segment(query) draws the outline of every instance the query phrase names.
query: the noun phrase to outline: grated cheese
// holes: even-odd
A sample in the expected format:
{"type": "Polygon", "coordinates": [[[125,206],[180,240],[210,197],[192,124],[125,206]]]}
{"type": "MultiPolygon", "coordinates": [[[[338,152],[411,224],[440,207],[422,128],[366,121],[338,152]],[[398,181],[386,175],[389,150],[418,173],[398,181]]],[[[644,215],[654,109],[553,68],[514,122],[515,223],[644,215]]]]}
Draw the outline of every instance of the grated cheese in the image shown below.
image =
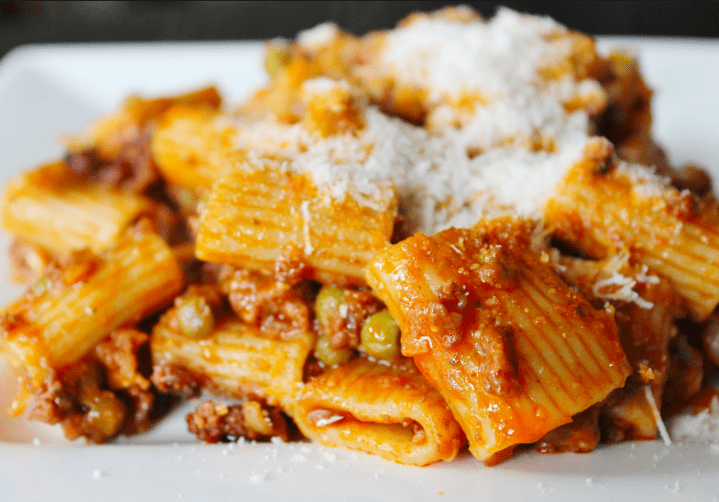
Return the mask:
{"type": "MultiPolygon", "coordinates": [[[[578,96],[604,95],[597,81],[576,80],[571,76],[546,81],[540,70],[566,61],[574,51],[566,29],[549,18],[524,15],[502,8],[491,21],[456,22],[436,17],[424,17],[388,33],[379,68],[393,72],[398,81],[429,89],[430,101],[466,93],[480,98],[462,127],[433,128],[433,132],[384,115],[372,106],[364,110],[366,127],[358,133],[317,138],[298,125],[289,126],[270,121],[245,127],[237,142],[253,150],[264,149],[269,157],[284,154],[283,168],[309,175],[327,199],[342,203],[347,196],[368,207],[382,212],[398,193],[409,231],[431,234],[452,226],[461,227],[473,226],[480,217],[508,211],[537,218],[566,171],[581,159],[590,136],[589,117],[585,111],[566,112],[564,103],[578,96]],[[551,146],[538,149],[531,145],[538,140],[551,146]]],[[[331,42],[338,33],[336,25],[324,24],[299,35],[298,42],[305,49],[331,42]]],[[[327,93],[337,86],[349,93],[349,84],[322,78],[305,81],[303,93],[327,93]]],[[[450,101],[434,110],[434,124],[441,124],[443,112],[453,119],[450,101]]],[[[250,158],[250,164],[265,162],[261,157],[250,158]]]]}
{"type": "Polygon", "coordinates": [[[301,205],[302,223],[303,234],[304,244],[304,252],[305,256],[309,256],[313,253],[314,249],[311,243],[310,236],[310,222],[309,201],[303,201],[301,205]]]}
{"type": "Polygon", "coordinates": [[[713,396],[707,408],[696,414],[686,411],[675,416],[669,420],[669,429],[673,438],[678,441],[706,441],[719,442],[719,397],[713,396]]]}
{"type": "Polygon", "coordinates": [[[662,439],[667,446],[671,446],[672,442],[665,425],[663,421],[650,387],[648,385],[644,387],[645,396],[650,407],[659,432],[662,439]]]}
{"type": "MultiPolygon", "coordinates": [[[[273,161],[277,168],[305,174],[311,177],[328,201],[343,203],[348,196],[361,205],[380,211],[386,210],[397,191],[411,231],[421,231],[430,235],[451,226],[464,227],[474,225],[481,216],[494,212],[511,211],[527,216],[537,216],[568,168],[580,160],[589,137],[579,130],[567,135],[568,140],[555,153],[531,151],[517,145],[492,148],[470,160],[461,130],[455,135],[433,136],[424,129],[385,115],[373,106],[364,110],[366,127],[356,135],[342,134],[320,139],[312,135],[299,124],[287,125],[269,120],[254,124],[238,123],[238,142],[250,150],[247,167],[254,169],[273,161]]],[[[582,128],[587,122],[582,118],[582,128]]]]}
{"type": "Polygon", "coordinates": [[[624,175],[631,181],[633,193],[640,198],[662,197],[664,191],[670,187],[670,182],[668,178],[656,174],[653,169],[645,166],[618,161],[615,168],[617,172],[624,175]]]}
{"type": "Polygon", "coordinates": [[[483,97],[493,100],[509,94],[513,94],[537,83],[540,68],[560,62],[571,54],[572,47],[568,41],[555,36],[568,33],[567,29],[548,17],[529,16],[501,7],[489,23],[480,19],[467,23],[458,23],[438,17],[422,17],[407,26],[397,28],[387,34],[386,48],[381,55],[382,66],[392,67],[399,82],[430,88],[430,100],[437,100],[441,97],[479,91],[483,97]]]}
{"type": "Polygon", "coordinates": [[[325,427],[334,423],[341,421],[345,419],[345,417],[341,415],[334,415],[330,417],[325,419],[320,419],[316,421],[316,426],[319,427],[325,427]]]}
{"type": "Polygon", "coordinates": [[[304,31],[300,32],[297,37],[297,41],[301,47],[307,50],[315,50],[332,42],[339,35],[340,31],[339,27],[335,24],[331,22],[326,22],[304,31]]]}
{"type": "Polygon", "coordinates": [[[595,283],[592,290],[593,294],[599,298],[623,301],[634,303],[640,307],[646,309],[652,309],[654,304],[642,298],[633,288],[639,283],[655,284],[659,282],[659,277],[652,275],[647,275],[648,268],[644,265],[641,270],[634,278],[626,277],[615,270],[609,278],[598,281],[595,283]],[[618,286],[618,288],[613,288],[613,286],[618,286]]]}
{"type": "Polygon", "coordinates": [[[253,471],[253,473],[249,478],[250,483],[254,485],[259,485],[264,484],[268,477],[267,471],[259,473],[253,471]]]}
{"type": "MultiPolygon", "coordinates": [[[[319,137],[298,124],[289,125],[270,119],[256,123],[238,121],[237,145],[250,151],[244,168],[262,168],[270,164],[279,169],[307,175],[313,180],[324,203],[342,203],[349,198],[376,211],[385,211],[398,195],[408,231],[431,235],[449,227],[472,227],[480,217],[511,213],[540,220],[544,208],[569,168],[581,160],[588,143],[592,140],[589,114],[581,109],[568,114],[565,103],[578,97],[599,102],[606,97],[599,83],[593,80],[577,80],[572,74],[550,80],[542,74],[544,69],[565,66],[574,54],[573,40],[566,28],[547,17],[525,15],[502,8],[491,21],[456,22],[437,16],[419,17],[409,24],[386,33],[386,40],[373,71],[390,72],[399,83],[427,88],[432,108],[428,130],[388,116],[375,107],[363,108],[365,128],[351,133],[319,137]],[[473,106],[457,127],[454,101],[465,95],[472,97],[473,106]]],[[[618,168],[636,181],[638,194],[661,193],[667,181],[643,167],[620,162],[618,168]]],[[[337,25],[326,23],[299,34],[297,42],[302,47],[310,51],[332,42],[340,33],[337,25]]],[[[349,96],[351,91],[349,83],[322,77],[303,82],[303,95],[326,94],[338,88],[349,96]]],[[[633,284],[610,281],[604,285],[621,285],[619,292],[647,309],[652,307],[631,290],[633,284]]],[[[305,249],[313,250],[306,235],[305,249]]]]}
{"type": "MultiPolygon", "coordinates": [[[[545,138],[561,145],[577,141],[585,142],[589,125],[589,118],[586,112],[578,111],[568,114],[564,108],[562,96],[546,92],[541,92],[535,88],[528,88],[517,93],[476,108],[471,118],[455,134],[458,141],[473,150],[483,151],[498,145],[512,143],[527,142],[537,138],[545,138]]],[[[444,113],[450,117],[452,112],[446,110],[448,105],[444,105],[444,112],[441,106],[438,111],[433,113],[433,122],[439,122],[435,115],[444,113]]]]}
{"type": "Polygon", "coordinates": [[[639,283],[656,284],[660,283],[660,278],[655,275],[647,275],[648,269],[648,265],[643,265],[641,269],[637,274],[635,278],[639,283]]]}
{"type": "Polygon", "coordinates": [[[349,84],[345,81],[339,81],[331,79],[327,77],[318,77],[313,79],[305,81],[302,86],[303,93],[313,94],[322,96],[325,95],[333,90],[338,88],[346,92],[349,92],[350,88],[349,84]]]}

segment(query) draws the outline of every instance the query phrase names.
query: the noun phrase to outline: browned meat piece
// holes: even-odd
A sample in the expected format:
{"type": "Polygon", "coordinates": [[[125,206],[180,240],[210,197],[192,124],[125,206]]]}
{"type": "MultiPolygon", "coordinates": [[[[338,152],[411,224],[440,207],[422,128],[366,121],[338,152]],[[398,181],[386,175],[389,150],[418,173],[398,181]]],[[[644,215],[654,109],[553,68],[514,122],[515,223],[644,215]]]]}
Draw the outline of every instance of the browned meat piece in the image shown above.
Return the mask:
{"type": "Polygon", "coordinates": [[[669,176],[673,175],[673,170],[666,155],[662,148],[654,141],[648,131],[642,131],[627,138],[620,143],[615,144],[616,153],[619,158],[631,163],[636,163],[649,166],[654,166],[658,174],[669,176]]]}
{"type": "Polygon", "coordinates": [[[651,103],[652,91],[645,83],[640,72],[637,60],[631,55],[620,52],[614,52],[605,59],[601,68],[595,76],[607,93],[608,104],[598,123],[598,133],[616,144],[620,144],[633,135],[648,132],[651,125],[651,103]]]}
{"type": "Polygon", "coordinates": [[[164,364],[155,366],[152,373],[151,380],[158,390],[184,398],[196,397],[200,395],[205,381],[181,366],[164,364]]]}
{"type": "Polygon", "coordinates": [[[514,333],[510,327],[497,327],[493,329],[486,329],[482,332],[482,336],[475,339],[474,345],[481,358],[480,371],[484,376],[484,390],[489,393],[501,396],[518,395],[522,390],[522,385],[518,373],[518,365],[514,340],[514,333]]]}
{"type": "Polygon", "coordinates": [[[704,372],[702,354],[688,343],[686,336],[682,335],[675,338],[670,348],[670,363],[667,380],[662,401],[662,409],[674,409],[690,400],[701,388],[704,372]]]}
{"type": "Polygon", "coordinates": [[[263,331],[284,338],[290,338],[298,332],[306,332],[310,330],[309,310],[299,291],[282,282],[276,281],[273,277],[254,271],[226,266],[219,272],[219,280],[223,291],[228,297],[231,307],[242,320],[248,323],[259,325],[263,331]]]}
{"type": "Polygon", "coordinates": [[[293,286],[303,279],[307,277],[310,272],[304,254],[303,250],[295,246],[288,246],[282,253],[280,257],[275,264],[274,274],[277,281],[293,286]]]}
{"type": "Polygon", "coordinates": [[[681,168],[675,168],[671,166],[665,152],[652,138],[648,130],[629,137],[615,145],[618,157],[626,161],[654,167],[657,174],[668,177],[674,186],[681,190],[686,189],[700,196],[704,196],[712,192],[712,183],[711,176],[703,169],[697,166],[689,164],[681,168]]]}
{"type": "Polygon", "coordinates": [[[702,331],[701,336],[704,353],[709,360],[715,365],[719,366],[719,318],[715,312],[706,327],[702,331]]]}
{"type": "Polygon", "coordinates": [[[211,443],[235,441],[241,437],[251,440],[266,441],[273,437],[279,437],[287,441],[287,425],[278,407],[264,407],[259,401],[249,400],[242,403],[229,406],[215,401],[208,400],[200,403],[194,412],[188,414],[186,418],[189,430],[201,440],[211,443]]]}
{"type": "Polygon", "coordinates": [[[56,374],[51,373],[46,382],[44,390],[37,394],[29,412],[29,418],[52,424],[61,424],[68,440],[83,437],[94,443],[103,443],[119,434],[135,434],[147,431],[165,410],[161,409],[165,403],[141,371],[149,374],[149,355],[146,351],[148,335],[134,329],[119,329],[96,346],[83,360],[64,368],[56,374]]]}
{"type": "Polygon", "coordinates": [[[712,181],[711,177],[706,170],[694,165],[687,165],[682,168],[674,170],[670,174],[673,184],[680,189],[687,189],[701,196],[708,194],[712,191],[712,181]]]}
{"type": "MultiPolygon", "coordinates": [[[[359,347],[361,340],[360,334],[364,320],[381,309],[381,303],[368,291],[358,291],[341,288],[337,288],[335,302],[341,298],[340,303],[326,308],[320,308],[327,314],[316,317],[320,332],[329,336],[330,347],[334,350],[340,350],[346,348],[355,348],[359,347]]],[[[315,310],[319,309],[316,305],[315,310]]]]}
{"type": "Polygon", "coordinates": [[[105,340],[95,347],[95,354],[98,359],[106,368],[106,379],[109,387],[115,390],[128,388],[135,386],[145,389],[150,388],[150,383],[139,371],[139,364],[136,354],[137,350],[147,342],[149,338],[147,334],[134,329],[121,329],[114,332],[105,340]]]}
{"type": "Polygon", "coordinates": [[[67,154],[65,161],[69,168],[74,172],[95,181],[113,186],[117,186],[136,193],[144,192],[159,179],[158,171],[152,159],[151,150],[151,135],[144,133],[125,144],[117,158],[113,159],[103,159],[92,149],[67,154]]]}
{"type": "Polygon", "coordinates": [[[106,384],[125,401],[128,409],[122,432],[126,434],[134,434],[144,432],[150,429],[154,422],[154,410],[156,391],[152,389],[149,381],[140,371],[141,366],[149,366],[149,352],[146,356],[146,360],[140,361],[138,355],[142,348],[147,348],[148,335],[137,330],[128,328],[115,331],[108,338],[95,347],[95,356],[104,365],[106,372],[106,384]]]}
{"type": "Polygon", "coordinates": [[[38,396],[29,413],[29,418],[52,424],[60,424],[67,438],[73,440],[82,436],[94,443],[104,443],[119,433],[124,421],[126,413],[126,404],[109,390],[103,390],[103,370],[99,362],[91,359],[86,359],[65,369],[59,379],[49,383],[45,392],[38,396]]]}
{"type": "Polygon", "coordinates": [[[559,427],[549,432],[539,441],[534,446],[535,450],[542,453],[563,453],[567,452],[580,453],[586,453],[594,449],[598,444],[600,440],[600,431],[598,421],[600,406],[594,406],[574,416],[572,422],[559,427]]]}

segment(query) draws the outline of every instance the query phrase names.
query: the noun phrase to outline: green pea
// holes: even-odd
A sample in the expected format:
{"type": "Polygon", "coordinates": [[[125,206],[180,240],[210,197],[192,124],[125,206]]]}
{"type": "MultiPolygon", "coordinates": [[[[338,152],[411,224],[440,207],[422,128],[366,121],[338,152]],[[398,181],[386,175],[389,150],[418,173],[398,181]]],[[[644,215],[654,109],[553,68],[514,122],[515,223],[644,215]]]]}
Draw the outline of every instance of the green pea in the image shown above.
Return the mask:
{"type": "Polygon", "coordinates": [[[92,436],[102,440],[108,439],[116,434],[121,426],[126,410],[125,404],[110,391],[101,391],[88,403],[83,403],[87,409],[87,425],[92,436]]]}
{"type": "Polygon", "coordinates": [[[398,356],[401,354],[399,337],[400,331],[398,326],[389,311],[385,309],[369,316],[363,324],[361,331],[361,342],[367,354],[378,359],[390,359],[398,356]]]}
{"type": "Polygon", "coordinates": [[[205,299],[199,296],[189,296],[183,300],[177,311],[177,318],[181,332],[187,337],[195,339],[204,339],[212,333],[214,326],[214,318],[212,312],[205,299]]]}
{"type": "Polygon", "coordinates": [[[318,338],[314,353],[316,358],[327,366],[334,366],[348,362],[352,357],[354,353],[353,349],[349,348],[345,348],[337,350],[332,348],[330,342],[330,337],[327,335],[323,335],[318,338]]]}
{"type": "Polygon", "coordinates": [[[315,313],[320,325],[324,327],[329,326],[332,322],[340,313],[340,307],[344,302],[344,293],[343,289],[335,286],[323,286],[318,294],[315,303],[315,313]]]}

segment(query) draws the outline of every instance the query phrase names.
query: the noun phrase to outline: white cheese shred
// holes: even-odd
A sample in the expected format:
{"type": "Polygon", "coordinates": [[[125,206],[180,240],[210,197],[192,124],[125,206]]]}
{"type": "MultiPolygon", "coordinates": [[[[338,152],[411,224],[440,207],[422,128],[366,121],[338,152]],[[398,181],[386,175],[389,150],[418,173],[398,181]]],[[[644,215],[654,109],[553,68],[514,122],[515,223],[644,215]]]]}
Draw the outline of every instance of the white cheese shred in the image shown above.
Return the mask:
{"type": "Polygon", "coordinates": [[[344,420],[345,417],[341,415],[334,415],[330,417],[325,419],[320,419],[316,421],[316,426],[319,427],[325,427],[334,423],[344,420]]]}
{"type": "Polygon", "coordinates": [[[615,270],[611,277],[596,282],[593,287],[592,291],[595,296],[605,299],[625,301],[635,304],[644,309],[652,309],[654,304],[642,298],[633,288],[640,282],[654,284],[659,282],[659,277],[651,275],[651,276],[646,275],[647,270],[645,266],[635,278],[626,277],[615,270]],[[618,288],[611,288],[614,286],[618,286],[618,288]],[[605,290],[610,289],[610,291],[605,290]]]}
{"type": "Polygon", "coordinates": [[[719,398],[715,394],[710,401],[708,407],[695,414],[691,407],[672,417],[668,422],[668,428],[673,439],[677,441],[702,441],[711,442],[714,450],[719,454],[719,398]]]}
{"type": "Polygon", "coordinates": [[[648,385],[644,387],[645,396],[652,412],[652,414],[657,425],[660,435],[666,446],[672,446],[672,441],[669,435],[666,427],[663,421],[650,387],[648,385]]]}
{"type": "Polygon", "coordinates": [[[313,253],[314,249],[311,243],[310,236],[310,222],[309,201],[303,201],[301,205],[302,222],[304,245],[304,252],[305,256],[309,256],[313,253]]]}

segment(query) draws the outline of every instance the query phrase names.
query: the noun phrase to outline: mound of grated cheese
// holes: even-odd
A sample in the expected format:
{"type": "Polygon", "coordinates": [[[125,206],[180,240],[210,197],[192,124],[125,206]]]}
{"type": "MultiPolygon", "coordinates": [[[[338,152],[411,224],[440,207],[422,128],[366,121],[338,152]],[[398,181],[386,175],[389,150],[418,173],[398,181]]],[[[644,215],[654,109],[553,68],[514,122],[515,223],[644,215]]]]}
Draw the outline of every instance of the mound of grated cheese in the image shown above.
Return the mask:
{"type": "Polygon", "coordinates": [[[599,89],[598,83],[592,81],[574,82],[570,79],[548,85],[539,72],[544,68],[559,66],[572,56],[573,46],[568,30],[549,17],[525,15],[507,8],[500,8],[489,22],[479,19],[469,22],[455,22],[436,16],[420,17],[410,24],[388,32],[385,49],[381,55],[380,66],[391,71],[399,83],[428,88],[430,101],[435,101],[464,94],[478,94],[490,101],[523,95],[530,88],[547,87],[547,91],[564,98],[576,94],[582,94],[599,89]]]}
{"type": "MultiPolygon", "coordinates": [[[[409,230],[432,234],[451,226],[462,227],[473,226],[482,215],[508,211],[527,216],[540,216],[541,210],[568,168],[580,159],[588,140],[586,116],[581,111],[566,116],[564,122],[547,132],[557,135],[553,138],[556,147],[552,152],[527,150],[522,143],[511,143],[486,149],[472,158],[468,155],[468,130],[450,130],[443,134],[431,134],[425,129],[386,115],[374,107],[366,107],[363,111],[366,127],[355,134],[339,134],[321,138],[308,132],[301,124],[289,125],[272,120],[257,122],[237,122],[238,145],[250,151],[256,158],[250,164],[261,165],[263,156],[281,157],[287,160],[281,165],[284,169],[308,174],[330,199],[340,202],[349,196],[361,204],[379,211],[386,209],[395,188],[400,198],[402,211],[409,223],[409,230]]],[[[331,85],[344,89],[348,84],[323,78],[308,81],[303,85],[308,90],[329,89],[331,85]]]]}
{"type": "Polygon", "coordinates": [[[360,204],[379,211],[386,210],[396,188],[400,198],[402,211],[409,223],[410,230],[432,234],[451,226],[466,227],[474,225],[481,216],[498,212],[509,211],[528,216],[537,216],[566,170],[580,159],[587,139],[586,135],[571,145],[564,146],[557,152],[532,151],[515,146],[493,148],[471,159],[464,145],[452,137],[431,135],[424,129],[385,115],[373,106],[365,110],[366,127],[356,136],[348,134],[319,138],[310,134],[299,124],[289,126],[271,121],[238,125],[238,143],[252,152],[249,168],[263,165],[265,156],[285,158],[280,168],[309,175],[328,198],[339,203],[350,197],[360,204]]]}
{"type": "MultiPolygon", "coordinates": [[[[449,227],[470,227],[482,216],[509,212],[527,217],[541,218],[544,207],[569,168],[580,160],[591,137],[590,117],[584,109],[568,113],[563,104],[572,96],[604,92],[594,80],[575,81],[573,76],[547,81],[541,74],[542,69],[568,60],[574,50],[567,29],[549,18],[525,15],[502,8],[491,21],[453,22],[437,16],[419,18],[410,24],[388,32],[379,65],[395,73],[398,80],[428,88],[434,98],[471,92],[491,100],[478,100],[473,112],[461,127],[424,128],[387,116],[374,106],[363,109],[366,127],[357,133],[318,138],[298,124],[290,126],[270,120],[239,125],[239,143],[259,155],[249,164],[262,163],[263,154],[283,157],[282,168],[309,175],[328,200],[343,201],[347,196],[378,211],[386,208],[396,189],[410,231],[432,234],[449,227]],[[537,149],[537,142],[551,146],[537,149]]],[[[335,25],[321,25],[298,36],[299,45],[313,47],[330,42],[338,33],[335,25]]],[[[304,82],[303,93],[328,92],[335,87],[349,93],[349,84],[322,77],[304,82]]],[[[648,181],[641,187],[647,194],[655,192],[659,183],[643,167],[623,166],[629,172],[648,181]]],[[[453,110],[444,110],[441,102],[434,111],[436,117],[453,110]]]]}
{"type": "MultiPolygon", "coordinates": [[[[386,115],[371,105],[363,110],[366,127],[354,134],[338,134],[323,138],[309,132],[300,124],[288,125],[270,119],[258,122],[237,121],[238,145],[251,152],[248,168],[255,168],[267,162],[266,157],[281,158],[280,168],[310,176],[328,201],[342,202],[349,196],[361,205],[380,211],[387,209],[396,189],[410,231],[421,231],[429,235],[450,227],[471,227],[483,216],[509,212],[523,216],[540,218],[544,207],[569,168],[581,159],[590,136],[587,132],[588,120],[583,111],[566,115],[545,133],[553,135],[554,147],[552,151],[527,149],[521,142],[489,147],[471,158],[468,154],[468,129],[450,130],[440,134],[431,134],[425,129],[386,115]]],[[[305,82],[305,88],[312,90],[346,89],[348,84],[323,78],[305,82]]]]}

